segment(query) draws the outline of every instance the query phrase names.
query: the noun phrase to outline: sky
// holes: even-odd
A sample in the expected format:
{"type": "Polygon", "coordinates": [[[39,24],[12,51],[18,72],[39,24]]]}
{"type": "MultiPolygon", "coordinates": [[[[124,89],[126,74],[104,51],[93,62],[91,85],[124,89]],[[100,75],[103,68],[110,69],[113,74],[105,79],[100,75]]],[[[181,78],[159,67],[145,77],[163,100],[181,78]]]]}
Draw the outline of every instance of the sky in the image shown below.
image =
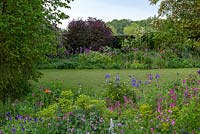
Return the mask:
{"type": "Polygon", "coordinates": [[[153,16],[157,14],[158,6],[154,5],[150,5],[150,2],[147,0],[74,0],[74,1],[70,3],[71,9],[62,9],[60,10],[66,13],[66,14],[70,16],[70,18],[62,21],[63,24],[59,27],[66,28],[68,24],[68,23],[74,19],[83,18],[81,19],[85,20],[89,17],[94,17],[98,19],[100,19],[106,22],[108,21],[112,21],[114,19],[123,19],[140,20],[145,19],[151,16],[153,17],[153,16]]]}

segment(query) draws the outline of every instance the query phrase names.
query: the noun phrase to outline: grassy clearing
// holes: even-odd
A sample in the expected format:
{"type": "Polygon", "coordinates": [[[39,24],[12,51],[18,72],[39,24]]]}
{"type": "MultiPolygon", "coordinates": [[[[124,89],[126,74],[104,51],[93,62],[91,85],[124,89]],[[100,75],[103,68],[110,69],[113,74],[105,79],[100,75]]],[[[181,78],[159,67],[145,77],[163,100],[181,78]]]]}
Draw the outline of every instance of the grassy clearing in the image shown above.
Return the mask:
{"type": "Polygon", "coordinates": [[[81,86],[83,90],[85,89],[89,90],[98,91],[103,89],[105,84],[105,74],[109,73],[113,79],[114,79],[117,74],[121,75],[120,76],[121,81],[126,81],[130,78],[127,76],[134,76],[136,79],[144,81],[147,80],[147,74],[151,74],[155,76],[157,73],[161,76],[160,81],[161,82],[168,82],[178,79],[182,79],[189,74],[194,72],[198,70],[197,68],[192,68],[188,69],[164,69],[144,70],[100,70],[102,69],[97,70],[91,69],[93,70],[59,70],[53,69],[43,70],[39,70],[44,74],[37,84],[40,85],[47,85],[50,83],[60,83],[60,84],[63,88],[64,89],[70,89],[74,90],[79,89],[81,83],[81,86]]]}

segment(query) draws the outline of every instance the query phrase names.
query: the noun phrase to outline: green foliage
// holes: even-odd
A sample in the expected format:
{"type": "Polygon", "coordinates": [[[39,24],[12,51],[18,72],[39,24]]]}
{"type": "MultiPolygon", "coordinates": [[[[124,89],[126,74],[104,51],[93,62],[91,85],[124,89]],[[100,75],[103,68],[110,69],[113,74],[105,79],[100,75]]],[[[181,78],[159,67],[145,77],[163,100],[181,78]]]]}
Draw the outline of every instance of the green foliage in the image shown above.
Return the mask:
{"type": "Polygon", "coordinates": [[[123,33],[124,27],[128,26],[131,22],[132,21],[127,19],[117,20],[115,19],[110,22],[107,22],[107,25],[109,25],[113,26],[116,30],[117,35],[121,35],[125,33],[123,33]]]}
{"type": "Polygon", "coordinates": [[[144,29],[145,28],[141,27],[135,23],[134,22],[129,25],[125,27],[124,28],[123,33],[126,34],[130,35],[134,35],[134,37],[141,37],[144,33],[144,29]]]}
{"type": "Polygon", "coordinates": [[[63,113],[67,113],[72,111],[73,99],[74,94],[73,94],[71,90],[67,91],[62,91],[60,97],[58,99],[58,103],[60,108],[62,112],[63,113]]]}
{"type": "Polygon", "coordinates": [[[178,116],[176,121],[177,121],[176,123],[178,124],[177,127],[181,127],[183,128],[182,132],[183,131],[191,133],[197,128],[195,127],[200,125],[199,121],[200,119],[200,108],[199,108],[200,106],[198,102],[196,101],[198,100],[192,99],[189,105],[185,106],[183,106],[179,112],[180,112],[179,116],[178,116]]]}
{"type": "Polygon", "coordinates": [[[78,97],[76,102],[77,106],[79,106],[81,109],[86,110],[86,111],[90,109],[91,101],[90,103],[91,99],[89,96],[83,94],[78,97]]]}
{"type": "Polygon", "coordinates": [[[200,12],[200,4],[199,0],[184,0],[174,1],[162,0],[164,1],[158,0],[150,0],[152,4],[158,4],[156,3],[160,2],[160,7],[158,12],[159,14],[159,16],[166,16],[168,20],[171,20],[176,28],[177,32],[179,29],[182,33],[186,34],[187,37],[193,38],[197,40],[199,39],[200,35],[199,28],[200,30],[200,17],[198,13],[200,12]]]}
{"type": "Polygon", "coordinates": [[[115,102],[116,101],[124,102],[124,96],[125,96],[131,100],[135,102],[136,102],[136,95],[134,87],[131,87],[131,84],[123,83],[121,83],[117,81],[109,81],[111,82],[107,83],[105,92],[104,93],[104,97],[111,101],[115,102]]]}
{"type": "Polygon", "coordinates": [[[35,80],[39,77],[40,73],[36,69],[35,64],[43,60],[46,55],[53,52],[56,41],[55,34],[52,27],[52,23],[57,23],[60,19],[65,18],[63,13],[58,10],[58,7],[66,7],[71,0],[66,0],[62,2],[59,0],[55,2],[51,1],[42,0],[22,1],[4,0],[0,2],[0,58],[0,100],[3,100],[4,102],[9,98],[14,99],[22,97],[30,90],[30,85],[29,80],[35,80]]]}
{"type": "Polygon", "coordinates": [[[45,107],[42,111],[37,112],[36,115],[39,117],[55,117],[58,107],[58,104],[54,103],[56,104],[49,105],[46,109],[45,107]]]}

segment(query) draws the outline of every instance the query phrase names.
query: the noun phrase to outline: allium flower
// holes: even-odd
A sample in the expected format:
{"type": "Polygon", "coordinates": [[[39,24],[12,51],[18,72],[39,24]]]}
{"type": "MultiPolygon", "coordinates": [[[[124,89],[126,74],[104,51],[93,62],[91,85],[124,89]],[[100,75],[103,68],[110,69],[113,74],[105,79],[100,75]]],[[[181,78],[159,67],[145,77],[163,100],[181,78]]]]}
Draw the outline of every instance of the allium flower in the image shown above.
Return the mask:
{"type": "Polygon", "coordinates": [[[110,74],[106,74],[105,77],[107,79],[111,78],[110,77],[110,74]]]}
{"type": "Polygon", "coordinates": [[[157,81],[160,77],[159,73],[158,75],[157,73],[155,77],[156,79],[157,81]]]}
{"type": "Polygon", "coordinates": [[[152,74],[149,74],[148,78],[149,76],[149,80],[153,80],[153,78],[152,74]]]}

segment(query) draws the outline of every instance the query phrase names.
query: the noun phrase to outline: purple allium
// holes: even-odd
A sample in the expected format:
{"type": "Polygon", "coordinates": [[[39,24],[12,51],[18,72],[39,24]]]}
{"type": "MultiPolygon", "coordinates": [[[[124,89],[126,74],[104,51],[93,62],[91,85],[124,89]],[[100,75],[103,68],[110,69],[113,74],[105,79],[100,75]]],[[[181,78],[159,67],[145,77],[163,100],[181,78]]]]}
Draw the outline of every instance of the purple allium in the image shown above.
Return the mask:
{"type": "Polygon", "coordinates": [[[106,74],[105,77],[107,79],[111,78],[110,77],[110,74],[106,74]]]}
{"type": "Polygon", "coordinates": [[[4,134],[3,133],[0,129],[0,134],[4,134]]]}
{"type": "Polygon", "coordinates": [[[153,80],[153,78],[152,74],[149,74],[148,78],[149,76],[149,80],[153,80]]]}
{"type": "Polygon", "coordinates": [[[158,75],[157,73],[155,77],[156,79],[157,81],[160,77],[159,73],[158,75]]]}

